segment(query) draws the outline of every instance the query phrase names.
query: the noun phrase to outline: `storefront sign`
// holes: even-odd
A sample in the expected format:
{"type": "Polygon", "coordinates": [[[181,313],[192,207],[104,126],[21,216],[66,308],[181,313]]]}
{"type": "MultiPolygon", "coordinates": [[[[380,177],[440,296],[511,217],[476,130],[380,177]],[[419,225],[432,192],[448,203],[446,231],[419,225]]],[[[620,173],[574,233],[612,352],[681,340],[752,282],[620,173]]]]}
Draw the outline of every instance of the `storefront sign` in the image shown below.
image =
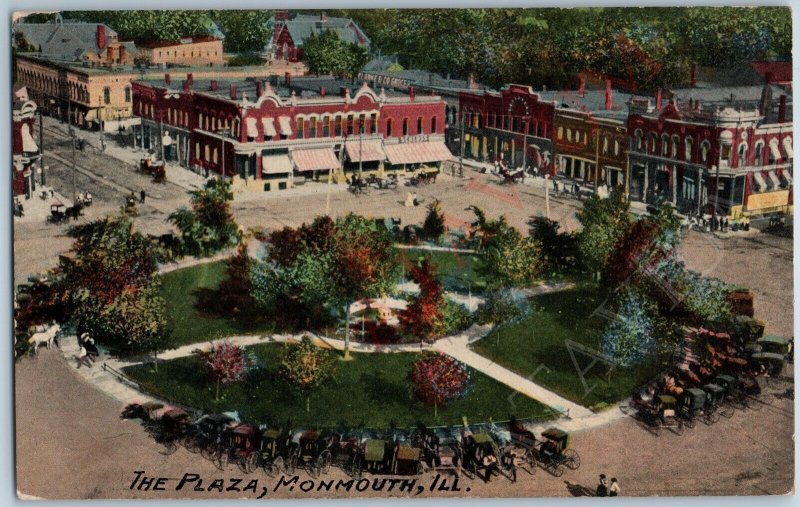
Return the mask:
{"type": "Polygon", "coordinates": [[[768,192],[756,194],[751,194],[747,199],[746,207],[747,211],[784,206],[788,204],[789,190],[782,190],[780,191],[768,192]]]}

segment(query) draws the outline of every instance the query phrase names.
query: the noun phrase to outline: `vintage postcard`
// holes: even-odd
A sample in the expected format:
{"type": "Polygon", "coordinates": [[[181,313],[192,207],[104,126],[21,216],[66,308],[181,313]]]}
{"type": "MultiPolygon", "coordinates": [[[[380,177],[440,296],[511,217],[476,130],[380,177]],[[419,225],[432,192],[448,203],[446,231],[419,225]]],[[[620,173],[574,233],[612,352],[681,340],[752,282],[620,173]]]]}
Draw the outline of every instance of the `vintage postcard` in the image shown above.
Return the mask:
{"type": "Polygon", "coordinates": [[[789,495],[794,493],[792,12],[789,7],[762,7],[81,11],[14,12],[11,28],[16,490],[23,499],[402,498],[789,495]]]}

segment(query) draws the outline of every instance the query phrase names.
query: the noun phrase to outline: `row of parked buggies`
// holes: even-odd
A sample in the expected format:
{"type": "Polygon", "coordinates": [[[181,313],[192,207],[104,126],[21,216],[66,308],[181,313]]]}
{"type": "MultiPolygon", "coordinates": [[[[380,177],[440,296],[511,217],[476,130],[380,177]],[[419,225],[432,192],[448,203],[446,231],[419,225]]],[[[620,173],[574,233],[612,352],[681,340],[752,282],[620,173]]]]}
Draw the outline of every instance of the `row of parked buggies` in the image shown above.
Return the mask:
{"type": "Polygon", "coordinates": [[[570,445],[570,434],[556,428],[546,429],[539,438],[515,420],[506,425],[493,424],[471,428],[465,423],[461,430],[450,428],[428,428],[421,424],[413,430],[357,430],[343,431],[293,430],[268,428],[240,422],[234,413],[208,414],[195,419],[183,409],[155,404],[131,404],[123,410],[122,418],[139,418],[158,443],[164,445],[164,454],[172,454],[181,446],[210,460],[221,470],[233,462],[245,473],[251,473],[260,468],[270,477],[304,470],[312,477],[324,476],[334,465],[356,479],[364,474],[418,475],[430,471],[448,471],[457,476],[464,475],[471,479],[478,477],[488,481],[493,474],[516,480],[516,469],[523,469],[532,475],[540,467],[556,476],[561,476],[567,468],[575,470],[580,466],[580,456],[570,445]]]}
{"type": "MultiPolygon", "coordinates": [[[[742,357],[731,358],[721,372],[698,383],[699,378],[682,376],[679,369],[673,374],[667,374],[634,393],[628,406],[622,406],[623,411],[628,411],[649,431],[657,436],[665,429],[679,435],[687,428],[694,428],[699,421],[709,426],[719,421],[721,417],[731,418],[737,410],[762,410],[760,379],[766,379],[780,374],[786,361],[790,359],[792,352],[788,341],[780,337],[766,336],[746,346],[742,357]]],[[[728,336],[716,333],[717,337],[728,336]]]]}

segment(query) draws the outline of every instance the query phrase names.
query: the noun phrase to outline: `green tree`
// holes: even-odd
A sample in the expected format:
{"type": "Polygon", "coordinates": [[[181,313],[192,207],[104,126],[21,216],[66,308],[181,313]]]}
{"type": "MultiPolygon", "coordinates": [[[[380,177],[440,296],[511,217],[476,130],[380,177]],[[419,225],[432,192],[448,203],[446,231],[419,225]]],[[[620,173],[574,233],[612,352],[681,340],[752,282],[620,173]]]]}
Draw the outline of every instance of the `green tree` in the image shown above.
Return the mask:
{"type": "Polygon", "coordinates": [[[329,74],[342,78],[354,79],[369,60],[369,56],[366,50],[356,44],[343,41],[333,30],[326,30],[318,35],[313,33],[303,41],[302,57],[308,67],[310,72],[316,74],[329,74]]]}
{"type": "Polygon", "coordinates": [[[446,231],[444,216],[441,208],[441,204],[438,199],[434,199],[427,207],[428,211],[422,227],[422,234],[427,240],[438,242],[445,233],[446,231]]]}
{"type": "Polygon", "coordinates": [[[147,39],[176,40],[182,37],[208,34],[208,16],[206,11],[195,10],[98,10],[96,11],[68,11],[64,13],[65,18],[97,23],[104,23],[116,30],[121,39],[147,39]]]}
{"type": "Polygon", "coordinates": [[[183,249],[185,253],[196,256],[208,256],[239,242],[239,232],[231,211],[229,201],[232,196],[230,189],[230,183],[217,180],[209,180],[203,189],[192,191],[190,198],[192,209],[182,207],[169,215],[168,220],[180,230],[183,249]]]}
{"type": "Polygon", "coordinates": [[[281,375],[289,384],[302,392],[306,398],[306,411],[310,412],[310,396],[314,390],[332,378],[336,371],[336,359],[332,354],[315,346],[306,334],[299,344],[287,344],[281,361],[280,370],[281,375]]]}
{"type": "Polygon", "coordinates": [[[656,341],[653,335],[654,328],[651,315],[655,310],[651,302],[639,294],[631,290],[625,290],[620,297],[616,316],[606,329],[600,341],[601,353],[623,366],[631,366],[639,363],[652,356],[656,353],[656,341]]]}
{"type": "Polygon", "coordinates": [[[471,205],[470,209],[476,214],[476,219],[473,223],[473,236],[479,236],[479,244],[478,249],[481,253],[476,269],[492,288],[499,288],[516,286],[527,287],[534,283],[541,269],[541,254],[539,246],[532,238],[522,236],[515,228],[508,224],[505,216],[501,216],[497,219],[488,219],[480,208],[471,205]]]}
{"type": "Polygon", "coordinates": [[[585,202],[583,208],[576,213],[576,217],[583,227],[578,234],[578,248],[583,264],[587,270],[598,277],[604,270],[620,238],[627,232],[631,222],[629,211],[629,203],[620,190],[615,188],[608,198],[603,199],[595,196],[585,202]]]}
{"type": "Polygon", "coordinates": [[[271,12],[263,10],[214,10],[208,12],[208,17],[217,24],[221,32],[225,34],[224,47],[227,52],[239,52],[243,53],[258,52],[265,46],[272,34],[271,28],[268,24],[271,12]]]}

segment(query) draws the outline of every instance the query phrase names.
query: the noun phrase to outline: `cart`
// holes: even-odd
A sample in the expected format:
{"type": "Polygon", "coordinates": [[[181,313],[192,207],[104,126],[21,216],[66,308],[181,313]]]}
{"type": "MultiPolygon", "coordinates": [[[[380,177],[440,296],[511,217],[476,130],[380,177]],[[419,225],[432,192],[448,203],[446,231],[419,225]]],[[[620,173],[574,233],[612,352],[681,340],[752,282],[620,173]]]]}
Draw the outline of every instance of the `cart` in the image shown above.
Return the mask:
{"type": "Polygon", "coordinates": [[[555,427],[545,430],[542,434],[543,440],[539,441],[536,450],[535,456],[536,460],[543,468],[556,477],[563,475],[566,467],[576,471],[580,466],[581,461],[579,454],[575,450],[570,448],[570,437],[569,433],[555,427]]]}
{"type": "Polygon", "coordinates": [[[250,424],[240,424],[224,433],[227,438],[227,445],[219,446],[215,457],[214,462],[220,470],[224,470],[228,463],[235,462],[244,473],[251,473],[257,469],[259,464],[260,444],[261,433],[258,427],[250,424]]]}
{"type": "Polygon", "coordinates": [[[261,435],[260,444],[260,463],[265,473],[270,477],[274,477],[279,473],[294,474],[294,469],[291,458],[294,450],[292,442],[292,436],[290,432],[278,429],[264,429],[261,435]]]}
{"type": "Polygon", "coordinates": [[[291,440],[294,444],[294,452],[291,458],[290,467],[294,469],[299,468],[303,468],[313,477],[317,477],[328,472],[330,468],[332,457],[330,452],[327,448],[327,441],[322,437],[318,431],[312,430],[296,432],[291,440]]]}
{"type": "Polygon", "coordinates": [[[500,464],[503,460],[502,451],[492,437],[487,433],[477,433],[473,434],[466,430],[462,438],[462,444],[464,452],[464,473],[471,479],[479,476],[480,471],[484,471],[484,481],[489,482],[492,474],[496,473],[500,474],[500,464]]]}

